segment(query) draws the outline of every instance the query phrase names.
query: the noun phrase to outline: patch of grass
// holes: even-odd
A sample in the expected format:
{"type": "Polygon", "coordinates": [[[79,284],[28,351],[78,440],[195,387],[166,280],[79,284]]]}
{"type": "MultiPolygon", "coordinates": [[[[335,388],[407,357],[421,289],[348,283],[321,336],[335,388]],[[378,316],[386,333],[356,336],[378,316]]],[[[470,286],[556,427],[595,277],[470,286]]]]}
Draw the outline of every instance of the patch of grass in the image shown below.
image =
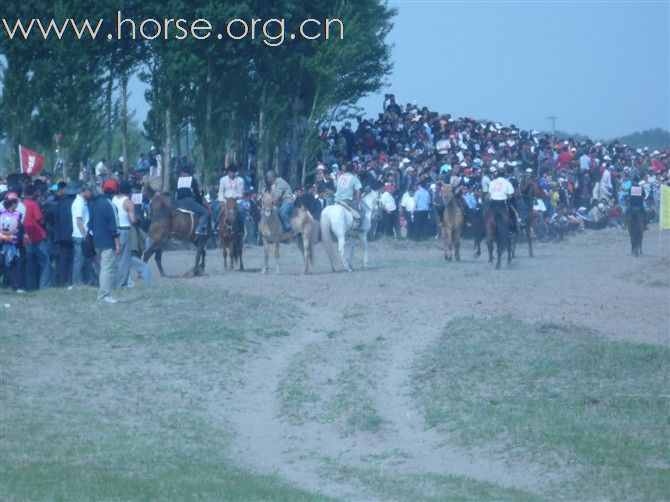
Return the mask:
{"type": "Polygon", "coordinates": [[[429,426],[436,427],[450,440],[466,448],[484,449],[511,462],[517,458],[524,458],[544,466],[564,479],[547,484],[547,494],[571,498],[627,498],[662,499],[670,492],[670,448],[668,423],[670,350],[662,347],[606,340],[578,327],[552,324],[531,325],[508,318],[486,320],[466,318],[450,322],[441,338],[420,357],[413,369],[413,392],[429,426]]]}
{"type": "Polygon", "coordinates": [[[230,429],[225,419],[227,403],[238,371],[250,353],[257,352],[267,337],[288,336],[290,304],[176,283],[169,288],[118,292],[123,304],[109,305],[96,302],[96,289],[49,290],[15,299],[3,296],[2,302],[11,304],[0,315],[0,500],[190,499],[194,498],[217,499],[311,500],[317,497],[288,485],[275,477],[258,475],[238,466],[228,451],[230,429]],[[247,312],[262,305],[267,318],[246,319],[247,312]]]}
{"type": "Polygon", "coordinates": [[[314,421],[322,423],[337,423],[345,434],[352,434],[358,431],[378,431],[384,421],[377,411],[373,398],[375,383],[374,366],[378,363],[381,351],[384,346],[383,338],[370,344],[356,344],[346,352],[347,356],[339,366],[335,366],[337,347],[334,340],[328,340],[311,344],[293,359],[278,386],[281,413],[294,424],[301,424],[307,421],[314,421]]]}
{"type": "Polygon", "coordinates": [[[323,461],[322,473],[336,480],[347,481],[356,480],[367,490],[376,496],[384,500],[461,500],[465,501],[496,500],[512,500],[516,501],[539,500],[536,495],[521,490],[502,487],[491,483],[481,482],[464,476],[425,474],[400,475],[383,469],[365,469],[343,465],[332,459],[328,458],[323,461]]]}
{"type": "Polygon", "coordinates": [[[635,284],[657,288],[670,288],[670,257],[665,257],[637,267],[633,269],[622,273],[618,276],[623,280],[635,283],[635,284]]]}

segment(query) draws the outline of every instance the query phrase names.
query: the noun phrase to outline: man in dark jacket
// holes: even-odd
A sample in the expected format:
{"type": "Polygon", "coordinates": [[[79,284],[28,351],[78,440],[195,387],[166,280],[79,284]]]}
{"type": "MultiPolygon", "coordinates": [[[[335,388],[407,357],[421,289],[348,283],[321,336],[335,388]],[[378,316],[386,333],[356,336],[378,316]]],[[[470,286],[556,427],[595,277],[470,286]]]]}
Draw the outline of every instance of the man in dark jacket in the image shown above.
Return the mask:
{"type": "Polygon", "coordinates": [[[57,258],[56,273],[56,285],[60,287],[72,285],[72,273],[74,252],[72,236],[73,228],[71,207],[75,197],[79,192],[78,184],[75,182],[70,182],[62,189],[63,195],[55,199],[55,205],[53,213],[53,241],[56,251],[57,258]]]}
{"type": "Polygon", "coordinates": [[[110,293],[115,284],[117,258],[121,251],[121,246],[118,227],[118,220],[116,209],[111,200],[118,189],[117,181],[110,177],[102,183],[103,194],[95,200],[89,223],[89,227],[93,234],[94,246],[100,258],[100,267],[98,300],[104,301],[108,303],[115,303],[119,302],[110,293]]]}
{"type": "Polygon", "coordinates": [[[207,235],[209,224],[209,211],[204,207],[199,187],[195,178],[192,174],[192,170],[189,164],[185,162],[180,169],[180,175],[178,179],[178,187],[176,193],[176,206],[192,211],[198,215],[198,224],[194,234],[198,235],[207,235]]]}

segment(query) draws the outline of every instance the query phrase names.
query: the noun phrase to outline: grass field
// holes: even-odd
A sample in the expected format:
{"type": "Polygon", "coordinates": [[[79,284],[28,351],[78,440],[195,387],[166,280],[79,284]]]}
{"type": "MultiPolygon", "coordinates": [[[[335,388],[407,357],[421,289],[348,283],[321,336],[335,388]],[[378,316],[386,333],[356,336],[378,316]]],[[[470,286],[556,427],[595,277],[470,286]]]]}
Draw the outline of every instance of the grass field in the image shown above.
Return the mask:
{"type": "MultiPolygon", "coordinates": [[[[529,323],[510,317],[480,315],[445,322],[434,316],[414,330],[414,343],[398,344],[407,333],[395,333],[386,326],[406,317],[404,300],[388,308],[384,317],[372,316],[361,295],[325,315],[321,297],[294,294],[241,294],[219,283],[171,280],[168,287],[122,291],[118,306],[100,305],[92,289],[1,295],[0,309],[0,500],[132,500],[138,499],[321,500],[327,494],[345,498],[395,500],[667,500],[670,492],[669,396],[670,348],[608,339],[587,328],[566,323],[529,323]],[[239,426],[259,409],[263,411],[261,442],[256,449],[240,449],[241,438],[251,438],[239,426]],[[266,455],[273,460],[260,464],[249,452],[266,455]],[[458,459],[473,459],[473,467],[457,468],[458,459]]],[[[371,272],[353,276],[369,286],[386,288],[393,277],[376,278],[371,272]]]]}
{"type": "Polygon", "coordinates": [[[443,335],[416,364],[413,379],[414,392],[429,426],[435,427],[448,439],[471,451],[480,451],[513,463],[525,458],[545,466],[548,480],[543,494],[584,500],[595,498],[665,500],[670,493],[670,450],[668,430],[670,350],[662,347],[609,341],[569,325],[538,324],[532,325],[506,318],[487,320],[464,318],[448,323],[443,335]]]}
{"type": "MultiPolygon", "coordinates": [[[[271,499],[288,500],[317,498],[274,478],[247,471],[231,458],[228,449],[230,433],[225,417],[229,387],[235,384],[235,370],[269,338],[287,335],[286,325],[246,320],[242,314],[261,299],[219,292],[217,301],[228,313],[210,311],[212,292],[198,287],[174,285],[171,290],[150,290],[143,295],[127,292],[122,299],[133,301],[132,307],[99,309],[94,290],[51,291],[25,296],[3,295],[2,328],[0,338],[0,355],[2,375],[0,427],[0,499],[5,500],[194,499],[271,499]],[[20,318],[20,329],[3,329],[17,324],[20,318]]],[[[278,302],[264,301],[269,314],[282,321],[278,302]]]]}

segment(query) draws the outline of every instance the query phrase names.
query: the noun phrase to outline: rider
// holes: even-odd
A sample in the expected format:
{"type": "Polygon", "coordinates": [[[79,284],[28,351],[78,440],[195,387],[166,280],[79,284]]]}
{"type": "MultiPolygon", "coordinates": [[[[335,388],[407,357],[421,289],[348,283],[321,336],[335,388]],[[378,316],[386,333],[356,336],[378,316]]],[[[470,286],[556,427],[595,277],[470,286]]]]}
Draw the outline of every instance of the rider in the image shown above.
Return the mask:
{"type": "Polygon", "coordinates": [[[360,204],[362,184],[356,175],[352,171],[352,166],[349,162],[343,165],[343,171],[337,179],[336,186],[335,202],[340,204],[350,211],[354,219],[354,227],[360,227],[363,217],[360,204]]]}
{"type": "Polygon", "coordinates": [[[630,189],[630,193],[628,199],[628,205],[626,213],[627,222],[633,210],[639,210],[643,212],[645,225],[644,229],[647,230],[647,215],[644,206],[644,202],[646,195],[644,187],[640,185],[640,178],[637,173],[632,176],[632,185],[630,189]]]}
{"type": "Polygon", "coordinates": [[[505,219],[505,223],[509,225],[508,199],[514,195],[514,188],[510,182],[505,178],[502,172],[498,173],[496,169],[492,166],[491,170],[491,174],[495,177],[489,186],[490,206],[493,211],[499,211],[505,219]]]}
{"type": "Polygon", "coordinates": [[[183,208],[198,214],[198,225],[195,231],[195,235],[207,235],[209,212],[203,205],[202,197],[196,180],[192,174],[191,167],[187,164],[183,164],[180,170],[180,175],[177,182],[176,201],[176,207],[183,208]]]}
{"type": "Polygon", "coordinates": [[[244,194],[244,179],[237,174],[237,168],[235,164],[230,164],[227,169],[227,175],[221,178],[219,184],[218,200],[222,203],[225,204],[226,199],[233,198],[236,200],[237,228],[235,229],[239,234],[244,232],[245,211],[240,204],[244,194]]]}
{"type": "Polygon", "coordinates": [[[293,193],[288,183],[280,177],[277,177],[275,172],[273,170],[269,170],[266,175],[271,193],[272,193],[275,204],[279,205],[279,217],[285,232],[291,232],[290,217],[294,207],[293,202],[293,193]]]}

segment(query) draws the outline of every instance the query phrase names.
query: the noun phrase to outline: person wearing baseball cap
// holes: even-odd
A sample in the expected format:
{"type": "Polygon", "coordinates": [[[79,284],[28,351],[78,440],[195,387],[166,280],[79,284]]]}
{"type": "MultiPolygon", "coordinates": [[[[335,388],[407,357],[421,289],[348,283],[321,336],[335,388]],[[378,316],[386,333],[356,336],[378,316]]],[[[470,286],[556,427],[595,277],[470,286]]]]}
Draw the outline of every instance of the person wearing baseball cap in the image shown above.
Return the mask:
{"type": "Polygon", "coordinates": [[[100,259],[100,270],[98,300],[112,304],[119,303],[111,294],[111,290],[115,287],[117,261],[121,251],[121,245],[117,212],[112,200],[118,189],[117,180],[110,178],[101,183],[103,194],[95,200],[91,216],[91,228],[93,235],[93,243],[100,259]]]}

